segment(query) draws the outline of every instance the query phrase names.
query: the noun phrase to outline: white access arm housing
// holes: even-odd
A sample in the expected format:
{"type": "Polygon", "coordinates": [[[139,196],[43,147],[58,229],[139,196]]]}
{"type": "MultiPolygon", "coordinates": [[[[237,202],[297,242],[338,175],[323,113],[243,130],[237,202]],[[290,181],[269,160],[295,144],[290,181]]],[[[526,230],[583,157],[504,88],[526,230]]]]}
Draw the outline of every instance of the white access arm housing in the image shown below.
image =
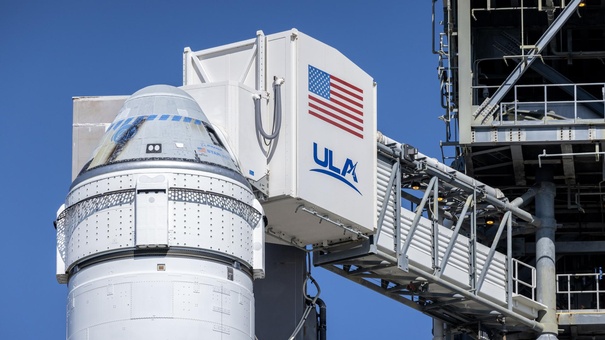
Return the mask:
{"type": "Polygon", "coordinates": [[[186,48],[184,54],[184,89],[196,99],[210,120],[224,132],[240,162],[244,176],[248,177],[265,195],[263,206],[269,219],[269,233],[283,240],[300,245],[353,238],[374,233],[376,229],[376,154],[376,88],[372,78],[337,50],[294,29],[266,36],[259,31],[256,38],[240,42],[195,52],[186,48]]]}
{"type": "MultiPolygon", "coordinates": [[[[533,319],[543,306],[528,298],[509,292],[506,255],[496,252],[488,263],[489,247],[477,243],[473,256],[469,254],[470,240],[461,234],[454,238],[450,229],[438,224],[433,231],[431,221],[423,217],[414,223],[415,212],[400,209],[400,236],[395,227],[397,202],[392,201],[383,219],[378,218],[389,193],[390,163],[384,164],[377,158],[376,105],[376,85],[372,78],[338,51],[296,30],[264,36],[259,30],[256,38],[200,51],[184,50],[183,88],[197,100],[212,122],[223,130],[240,162],[243,174],[266,195],[263,206],[269,220],[267,234],[299,246],[315,244],[321,247],[351,240],[363,240],[372,237],[377,240],[375,253],[366,260],[399,265],[397,239],[404,243],[413,227],[415,232],[406,251],[409,261],[410,273],[386,267],[371,274],[389,278],[402,277],[401,285],[412,275],[425,276],[425,280],[441,280],[442,285],[434,285],[431,291],[445,294],[473,290],[472,282],[483,270],[488,270],[481,288],[474,293],[478,303],[467,303],[478,308],[482,304],[511,311],[513,317],[533,319]],[[449,265],[437,278],[431,278],[435,259],[448,261],[449,265]],[[443,258],[446,246],[451,242],[454,246],[448,259],[443,258]],[[476,257],[476,269],[472,272],[469,263],[476,257]]],[[[500,200],[504,197],[495,189],[481,186],[488,194],[500,200]]]]}

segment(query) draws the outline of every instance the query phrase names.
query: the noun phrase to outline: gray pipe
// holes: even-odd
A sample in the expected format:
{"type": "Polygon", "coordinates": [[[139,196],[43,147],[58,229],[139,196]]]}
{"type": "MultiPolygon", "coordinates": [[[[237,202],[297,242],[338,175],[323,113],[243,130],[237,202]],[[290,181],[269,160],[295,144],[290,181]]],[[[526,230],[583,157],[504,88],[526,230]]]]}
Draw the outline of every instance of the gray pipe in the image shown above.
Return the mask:
{"type": "MultiPolygon", "coordinates": [[[[265,133],[262,122],[260,106],[255,106],[255,120],[256,130],[266,139],[271,140],[276,138],[279,134],[281,127],[282,114],[281,109],[281,86],[284,81],[280,78],[275,80],[274,92],[275,96],[274,107],[275,105],[274,111],[273,128],[271,134],[265,133]]],[[[260,96],[254,96],[255,101],[260,101],[260,96]]]]}
{"type": "Polygon", "coordinates": [[[521,196],[516,198],[512,201],[511,200],[510,204],[517,207],[522,207],[529,203],[536,195],[538,191],[538,190],[535,186],[528,188],[528,191],[521,196]]]}
{"type": "Polygon", "coordinates": [[[261,96],[257,94],[253,96],[255,112],[255,126],[257,133],[257,140],[261,149],[264,150],[264,147],[260,137],[265,139],[271,141],[270,148],[265,154],[268,162],[272,159],[277,146],[278,141],[281,128],[282,114],[281,86],[284,82],[284,79],[275,77],[274,86],[274,115],[271,135],[264,131],[261,114],[261,96]]]}
{"type": "Polygon", "coordinates": [[[443,340],[445,339],[444,334],[445,334],[444,329],[444,324],[442,320],[433,317],[433,340],[443,340]]]}
{"type": "Polygon", "coordinates": [[[537,301],[547,306],[546,312],[541,316],[540,320],[544,327],[542,334],[538,339],[555,339],[558,332],[558,327],[556,309],[556,270],[555,263],[556,259],[555,244],[555,238],[556,224],[554,206],[554,199],[556,194],[554,182],[552,184],[552,169],[544,167],[539,169],[536,177],[540,184],[540,189],[536,197],[535,207],[537,215],[542,219],[543,223],[536,231],[536,295],[537,301]]]}

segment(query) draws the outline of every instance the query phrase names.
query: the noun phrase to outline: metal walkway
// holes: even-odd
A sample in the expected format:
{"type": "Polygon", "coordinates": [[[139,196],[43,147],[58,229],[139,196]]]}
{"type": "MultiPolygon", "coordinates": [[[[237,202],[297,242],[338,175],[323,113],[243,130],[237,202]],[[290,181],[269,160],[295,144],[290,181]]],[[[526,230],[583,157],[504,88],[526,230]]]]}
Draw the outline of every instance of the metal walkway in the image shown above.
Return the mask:
{"type": "Polygon", "coordinates": [[[378,145],[378,204],[377,208],[378,231],[368,239],[337,245],[315,253],[314,263],[433,317],[455,325],[463,325],[465,331],[475,332],[482,327],[511,331],[532,329],[539,332],[542,327],[535,319],[544,306],[534,300],[535,280],[535,268],[514,259],[511,255],[512,225],[514,219],[521,219],[531,224],[538,224],[539,220],[517,207],[520,203],[532,197],[532,193],[511,203],[496,189],[491,188],[417,152],[414,148],[389,140],[385,137],[378,145]],[[477,222],[490,220],[494,216],[500,220],[487,232],[477,222]],[[411,203],[414,207],[409,210],[401,208],[402,199],[411,203]],[[508,256],[497,251],[499,243],[508,252],[508,256]],[[424,194],[417,197],[414,192],[424,194]]]}

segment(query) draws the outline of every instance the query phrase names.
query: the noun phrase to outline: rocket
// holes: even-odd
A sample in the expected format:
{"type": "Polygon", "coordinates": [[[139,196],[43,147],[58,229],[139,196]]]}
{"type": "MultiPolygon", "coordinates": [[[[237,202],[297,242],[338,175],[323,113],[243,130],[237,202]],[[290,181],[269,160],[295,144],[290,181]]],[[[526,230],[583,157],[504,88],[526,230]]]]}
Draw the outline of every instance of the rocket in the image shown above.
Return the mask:
{"type": "Polygon", "coordinates": [[[164,85],[154,85],[140,90],[127,99],[114,121],[107,129],[98,146],[71,186],[64,205],[59,210],[55,224],[57,231],[57,279],[68,286],[67,309],[67,340],[117,339],[255,339],[253,279],[264,277],[264,214],[261,206],[243,175],[223,133],[209,121],[195,100],[180,88],[164,85]]]}

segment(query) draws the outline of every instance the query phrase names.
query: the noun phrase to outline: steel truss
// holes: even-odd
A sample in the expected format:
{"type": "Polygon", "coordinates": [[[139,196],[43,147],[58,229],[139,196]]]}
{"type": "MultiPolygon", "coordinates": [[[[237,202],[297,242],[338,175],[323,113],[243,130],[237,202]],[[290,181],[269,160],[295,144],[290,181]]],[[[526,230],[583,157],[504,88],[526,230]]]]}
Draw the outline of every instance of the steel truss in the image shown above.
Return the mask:
{"type": "Polygon", "coordinates": [[[534,301],[535,269],[512,258],[512,231],[517,218],[535,225],[541,224],[538,219],[507,200],[500,192],[419,153],[411,146],[386,140],[378,145],[379,171],[379,188],[384,188],[384,192],[378,194],[377,220],[377,232],[369,238],[322,248],[314,252],[314,264],[320,266],[433,317],[444,321],[453,329],[465,332],[477,331],[477,326],[499,335],[504,327],[509,331],[525,331],[540,332],[543,326],[535,320],[537,312],[545,307],[534,301]],[[493,298],[485,288],[488,281],[493,285],[492,268],[499,265],[503,260],[504,272],[501,284],[504,292],[500,298],[493,298]],[[467,253],[468,277],[458,282],[447,273],[456,269],[461,244],[468,245],[467,253]],[[478,233],[478,225],[487,217],[498,216],[499,222],[490,229],[491,240],[484,231],[478,233]],[[421,265],[415,257],[418,252],[419,242],[425,245],[430,257],[428,265],[421,265]],[[415,195],[410,187],[420,185],[422,196],[415,195]],[[402,202],[412,203],[413,210],[402,209],[402,202]],[[506,256],[496,251],[504,242],[506,256]],[[443,224],[452,224],[450,229],[443,224]]]}

